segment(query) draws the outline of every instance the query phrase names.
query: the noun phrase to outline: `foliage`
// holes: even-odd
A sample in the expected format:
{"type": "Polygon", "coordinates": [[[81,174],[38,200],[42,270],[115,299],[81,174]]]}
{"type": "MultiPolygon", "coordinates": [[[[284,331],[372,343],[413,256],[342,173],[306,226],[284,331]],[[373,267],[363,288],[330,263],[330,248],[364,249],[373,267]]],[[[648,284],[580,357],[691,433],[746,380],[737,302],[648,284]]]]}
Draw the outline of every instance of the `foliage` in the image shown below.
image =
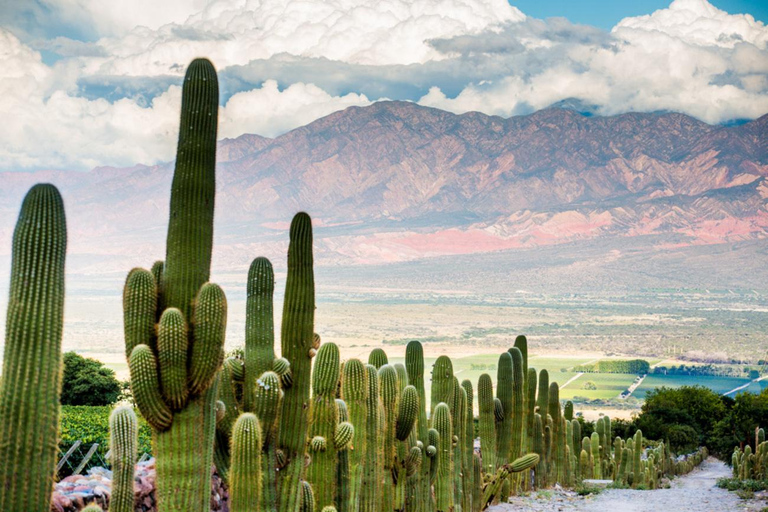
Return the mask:
{"type": "Polygon", "coordinates": [[[699,386],[684,386],[674,389],[664,387],[653,390],[646,395],[646,400],[636,421],[636,425],[649,439],[670,439],[670,448],[676,452],[689,451],[691,446],[707,445],[714,452],[714,447],[708,445],[715,423],[725,416],[726,407],[721,397],[709,389],[699,386]],[[671,436],[677,440],[677,444],[671,440],[671,436]]]}
{"type": "Polygon", "coordinates": [[[601,493],[603,489],[599,487],[592,485],[587,485],[584,484],[577,486],[575,490],[578,495],[581,496],[593,495],[597,495],[601,493]]]}
{"type": "Polygon", "coordinates": [[[596,390],[597,388],[596,384],[595,383],[591,381],[588,381],[583,384],[582,388],[586,390],[596,390]]]}
{"type": "Polygon", "coordinates": [[[768,490],[768,481],[762,480],[752,480],[754,479],[741,480],[737,478],[721,478],[717,480],[717,487],[725,489],[729,491],[734,491],[743,490],[753,492],[763,491],[768,490]]]}
{"type": "MultiPolygon", "coordinates": [[[[61,451],[66,451],[76,440],[81,440],[84,446],[89,446],[94,443],[99,443],[97,452],[103,458],[109,449],[109,417],[113,408],[109,406],[61,406],[61,423],[59,431],[59,446],[61,451]]],[[[151,432],[145,420],[139,416],[138,454],[151,453],[151,432]]]]}
{"type": "Polygon", "coordinates": [[[103,366],[101,362],[91,358],[85,358],[74,352],[68,352],[64,354],[64,367],[61,400],[62,405],[101,406],[113,404],[117,399],[122,390],[121,384],[115,377],[114,371],[103,366]]]}
{"type": "Polygon", "coordinates": [[[602,360],[595,363],[589,364],[578,365],[574,367],[573,371],[577,372],[598,373],[615,373],[638,374],[647,374],[650,369],[650,365],[647,360],[635,359],[633,360],[602,360]]]}

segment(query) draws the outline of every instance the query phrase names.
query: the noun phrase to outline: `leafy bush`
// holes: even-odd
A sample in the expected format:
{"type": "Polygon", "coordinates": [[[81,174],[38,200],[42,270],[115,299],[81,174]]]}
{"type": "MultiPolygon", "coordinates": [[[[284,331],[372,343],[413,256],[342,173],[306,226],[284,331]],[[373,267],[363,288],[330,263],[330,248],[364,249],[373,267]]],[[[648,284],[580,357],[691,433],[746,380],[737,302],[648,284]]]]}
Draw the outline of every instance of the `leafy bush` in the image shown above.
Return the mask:
{"type": "Polygon", "coordinates": [[[596,390],[597,388],[596,384],[595,383],[591,381],[586,381],[582,387],[585,390],[596,390]]]}
{"type": "Polygon", "coordinates": [[[113,404],[117,400],[122,388],[120,383],[115,377],[114,370],[104,367],[102,363],[94,359],[82,357],[74,352],[66,352],[64,356],[64,367],[61,398],[62,405],[100,406],[113,404]]]}
{"type": "Polygon", "coordinates": [[[595,363],[575,366],[573,370],[577,372],[598,373],[616,373],[639,374],[647,374],[650,369],[650,365],[647,360],[635,359],[633,360],[602,360],[595,363]]]}
{"type": "MultiPolygon", "coordinates": [[[[68,450],[77,440],[81,440],[84,447],[90,447],[94,442],[99,444],[97,452],[103,459],[109,449],[109,417],[112,410],[112,406],[62,406],[61,411],[60,440],[59,447],[62,452],[68,450]]],[[[138,454],[151,453],[151,431],[145,420],[139,416],[139,441],[138,454]]]]}

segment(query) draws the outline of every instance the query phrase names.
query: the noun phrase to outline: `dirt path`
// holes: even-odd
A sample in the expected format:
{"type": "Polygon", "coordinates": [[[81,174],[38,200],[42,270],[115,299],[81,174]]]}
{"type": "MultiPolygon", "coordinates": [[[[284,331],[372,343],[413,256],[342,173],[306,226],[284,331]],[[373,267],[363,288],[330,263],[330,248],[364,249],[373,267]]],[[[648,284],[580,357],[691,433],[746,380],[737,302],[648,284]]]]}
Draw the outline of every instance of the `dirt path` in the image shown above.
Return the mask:
{"type": "Polygon", "coordinates": [[[730,469],[722,462],[711,457],[697,469],[685,476],[673,480],[670,488],[651,491],[642,491],[615,489],[606,490],[596,496],[579,497],[575,493],[562,491],[543,491],[539,493],[533,493],[528,497],[513,497],[509,504],[503,504],[491,507],[490,512],[532,511],[545,512],[576,511],[591,512],[651,512],[668,511],[709,512],[757,511],[766,505],[753,500],[747,501],[739,499],[735,494],[716,487],[717,478],[730,476],[730,469]]]}
{"type": "Polygon", "coordinates": [[[562,389],[569,385],[571,383],[583,376],[584,374],[582,371],[571,378],[561,386],[560,387],[559,389],[562,389]]]}

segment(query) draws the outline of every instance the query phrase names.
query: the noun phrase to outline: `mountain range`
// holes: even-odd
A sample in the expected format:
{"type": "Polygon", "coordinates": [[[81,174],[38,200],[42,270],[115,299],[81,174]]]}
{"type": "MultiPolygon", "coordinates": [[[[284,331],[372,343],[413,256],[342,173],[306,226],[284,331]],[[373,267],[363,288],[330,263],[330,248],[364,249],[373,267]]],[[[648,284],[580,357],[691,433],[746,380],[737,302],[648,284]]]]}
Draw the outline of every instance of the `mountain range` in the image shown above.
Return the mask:
{"type": "MultiPolygon", "coordinates": [[[[220,141],[218,151],[215,267],[241,270],[259,253],[284,261],[288,224],[295,211],[306,210],[315,219],[317,256],[320,264],[365,264],[407,261],[442,255],[471,254],[572,243],[587,240],[650,240],[659,249],[764,240],[768,234],[768,115],[737,126],[713,126],[679,113],[629,113],[606,118],[557,106],[524,116],[504,118],[473,112],[459,115],[406,102],[381,102],[365,107],[350,107],[270,140],[254,134],[220,141]]],[[[124,272],[128,265],[147,264],[162,256],[173,163],[125,168],[100,167],[85,173],[68,171],[0,172],[0,240],[9,241],[23,194],[34,182],[48,181],[58,185],[66,201],[70,239],[70,271],[87,274],[124,272]]],[[[11,244],[2,242],[0,254],[7,256],[11,244]]]]}

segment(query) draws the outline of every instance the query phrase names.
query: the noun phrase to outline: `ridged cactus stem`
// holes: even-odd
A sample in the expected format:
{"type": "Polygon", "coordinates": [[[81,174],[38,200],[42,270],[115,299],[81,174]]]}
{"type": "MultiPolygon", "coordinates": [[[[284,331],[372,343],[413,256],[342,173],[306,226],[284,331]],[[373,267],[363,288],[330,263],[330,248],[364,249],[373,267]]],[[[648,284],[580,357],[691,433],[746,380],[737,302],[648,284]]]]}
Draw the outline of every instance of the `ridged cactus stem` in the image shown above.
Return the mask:
{"type": "Polygon", "coordinates": [[[454,397],[454,380],[452,362],[448,356],[442,355],[437,358],[432,369],[431,407],[430,418],[434,413],[435,407],[440,403],[444,403],[450,407],[452,406],[454,397]]]}
{"type": "Polygon", "coordinates": [[[379,473],[378,466],[380,461],[379,452],[379,406],[380,400],[379,396],[378,373],[376,367],[372,365],[366,365],[368,391],[366,405],[367,413],[365,422],[366,444],[362,475],[362,484],[360,492],[359,507],[360,512],[379,512],[379,473]]]}
{"type": "Polygon", "coordinates": [[[482,461],[482,468],[484,473],[492,474],[496,468],[496,426],[494,410],[493,384],[490,375],[483,373],[478,379],[479,424],[480,438],[482,461]]]}
{"type": "Polygon", "coordinates": [[[452,421],[454,433],[453,448],[454,499],[455,508],[460,511],[463,504],[462,465],[464,445],[464,440],[466,420],[466,392],[460,385],[458,379],[454,376],[454,403],[452,409],[452,421]]]}
{"type": "Polygon", "coordinates": [[[452,423],[450,409],[446,403],[440,403],[435,407],[433,419],[433,427],[438,433],[438,443],[437,450],[438,466],[435,484],[436,508],[437,512],[452,512],[454,504],[453,497],[454,499],[453,485],[454,481],[452,471],[452,444],[453,436],[452,423]]]}
{"type": "Polygon", "coordinates": [[[231,466],[229,475],[230,507],[231,512],[248,512],[259,510],[261,504],[262,476],[261,472],[262,466],[262,433],[257,417],[251,413],[243,413],[236,421],[232,429],[231,454],[231,466]]]}
{"type": "Polygon", "coordinates": [[[356,511],[360,500],[360,493],[362,488],[363,474],[367,447],[368,407],[368,395],[369,391],[368,378],[368,372],[364,364],[359,359],[350,359],[344,363],[342,382],[342,397],[347,405],[350,421],[355,429],[354,435],[350,449],[348,450],[351,500],[353,510],[356,511]]]}
{"type": "Polygon", "coordinates": [[[547,369],[544,369],[539,372],[538,386],[537,403],[538,409],[543,421],[546,423],[546,417],[548,413],[549,401],[549,377],[547,369]]]}
{"type": "Polygon", "coordinates": [[[426,411],[428,404],[426,397],[424,377],[424,369],[423,348],[421,343],[417,341],[412,341],[407,344],[405,362],[410,384],[415,387],[419,396],[419,412],[415,429],[417,440],[423,444],[422,463],[419,469],[418,482],[418,496],[414,503],[416,512],[427,512],[433,509],[432,505],[433,499],[429,480],[430,468],[432,459],[426,455],[426,449],[429,445],[428,432],[429,428],[426,411]]]}
{"type": "MultiPolygon", "coordinates": [[[[337,512],[355,512],[354,503],[352,500],[352,493],[351,486],[353,482],[350,470],[350,454],[353,450],[350,442],[350,446],[339,450],[336,471],[336,495],[335,499],[337,512]]],[[[339,413],[339,422],[348,424],[350,419],[348,409],[346,403],[341,399],[336,399],[337,406],[339,413]]]]}
{"type": "Polygon", "coordinates": [[[315,306],[311,218],[305,213],[299,213],[293,219],[290,230],[290,241],[288,255],[288,270],[284,300],[281,335],[282,339],[282,355],[290,362],[294,385],[285,390],[280,418],[278,448],[283,452],[288,465],[279,472],[280,490],[279,512],[297,512],[300,505],[300,487],[304,472],[304,455],[308,429],[308,419],[311,361],[310,351],[313,339],[315,306]]]}
{"type": "Polygon", "coordinates": [[[149,271],[139,268],[134,268],[129,272],[124,286],[123,297],[124,327],[125,349],[126,358],[129,358],[131,353],[136,346],[142,344],[150,347],[156,352],[156,332],[155,328],[156,322],[158,292],[155,276],[149,271]]]}
{"type": "Polygon", "coordinates": [[[503,418],[497,430],[497,445],[496,466],[500,467],[508,463],[510,459],[513,436],[514,383],[513,382],[514,376],[513,361],[510,353],[506,352],[501,354],[497,368],[497,397],[501,403],[503,414],[503,418]]]}
{"type": "Polygon", "coordinates": [[[13,235],[9,301],[7,309],[2,379],[0,386],[0,506],[2,511],[49,511],[57,454],[57,441],[59,422],[59,395],[61,388],[61,343],[64,301],[64,269],[67,238],[63,202],[57,189],[48,183],[31,187],[24,200],[13,235]]]}
{"type": "Polygon", "coordinates": [[[183,85],[180,127],[174,175],[171,187],[170,216],[163,276],[162,310],[176,306],[187,320],[192,318],[193,303],[201,286],[209,280],[213,238],[216,151],[219,93],[216,72],[212,64],[207,59],[195,59],[187,69],[183,85]]]}
{"type": "Polygon", "coordinates": [[[463,495],[462,510],[465,512],[471,512],[473,508],[473,493],[474,481],[473,460],[472,455],[474,451],[474,443],[475,439],[474,430],[474,394],[471,381],[467,380],[463,380],[461,384],[466,396],[466,407],[465,422],[463,432],[462,475],[463,495]]]}
{"type": "Polygon", "coordinates": [[[250,265],[247,284],[245,350],[244,362],[245,366],[245,376],[243,388],[243,407],[245,411],[253,412],[256,406],[255,401],[256,380],[265,372],[272,370],[273,361],[275,357],[274,348],[274,315],[273,311],[274,275],[272,264],[267,258],[257,257],[250,265]]]}
{"type": "Polygon", "coordinates": [[[642,463],[641,456],[643,451],[642,446],[642,430],[637,430],[634,437],[633,450],[633,471],[635,480],[633,482],[633,488],[640,484],[638,476],[642,471],[642,463]]]}
{"type": "Polygon", "coordinates": [[[322,510],[325,506],[334,506],[336,497],[335,480],[329,476],[335,475],[338,458],[338,451],[334,442],[336,431],[340,424],[338,406],[335,398],[335,394],[340,374],[340,357],[338,347],[332,343],[324,343],[320,348],[316,357],[312,379],[313,395],[310,408],[310,425],[309,430],[311,462],[307,470],[307,480],[313,488],[316,507],[322,510]]]}
{"type": "Polygon", "coordinates": [[[111,512],[134,512],[134,471],[138,446],[138,420],[131,406],[122,406],[117,408],[111,413],[109,422],[111,462],[113,475],[112,480],[112,490],[109,508],[111,512]]]}
{"type": "Polygon", "coordinates": [[[541,416],[537,412],[534,416],[533,441],[533,452],[539,455],[539,461],[537,465],[534,469],[534,482],[535,488],[540,489],[546,487],[547,483],[546,479],[547,475],[547,470],[546,465],[545,454],[544,430],[541,416]]]}
{"type": "MultiPolygon", "coordinates": [[[[512,388],[513,394],[512,411],[512,436],[509,460],[515,460],[522,456],[523,446],[525,403],[525,370],[523,360],[523,356],[519,348],[515,347],[509,350],[509,352],[512,358],[513,368],[513,382],[512,388]]],[[[519,478],[515,477],[515,484],[519,484],[519,478]]]]}

